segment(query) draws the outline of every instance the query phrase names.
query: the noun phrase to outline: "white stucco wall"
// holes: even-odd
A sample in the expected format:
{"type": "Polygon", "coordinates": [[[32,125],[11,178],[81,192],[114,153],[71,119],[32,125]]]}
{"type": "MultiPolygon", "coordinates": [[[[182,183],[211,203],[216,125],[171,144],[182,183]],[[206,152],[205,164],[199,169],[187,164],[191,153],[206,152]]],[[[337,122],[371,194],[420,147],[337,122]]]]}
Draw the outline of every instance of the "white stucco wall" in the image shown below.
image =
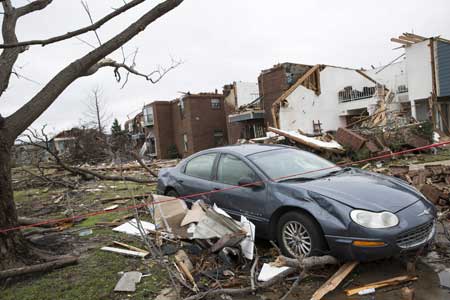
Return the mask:
{"type": "Polygon", "coordinates": [[[409,92],[408,92],[410,100],[424,99],[430,96],[432,89],[432,80],[431,57],[429,45],[429,41],[427,40],[422,42],[417,43],[405,48],[406,58],[406,69],[408,76],[408,86],[409,92]]]}
{"type": "Polygon", "coordinates": [[[366,74],[378,82],[386,86],[387,88],[395,93],[398,91],[398,86],[403,85],[408,86],[407,78],[406,61],[403,57],[402,60],[385,67],[381,67],[365,71],[366,74]]]}
{"type": "Polygon", "coordinates": [[[259,97],[259,92],[258,83],[248,82],[242,82],[240,81],[235,83],[236,88],[237,104],[238,107],[247,104],[251,102],[259,97]]]}
{"type": "Polygon", "coordinates": [[[300,129],[307,133],[313,133],[313,121],[320,121],[322,130],[336,130],[337,128],[345,125],[345,117],[347,110],[365,108],[370,104],[376,103],[376,99],[372,98],[343,103],[339,103],[338,96],[338,92],[348,86],[352,86],[353,89],[361,90],[365,87],[371,87],[375,85],[372,82],[359,74],[354,70],[328,66],[320,73],[321,89],[321,93],[318,97],[315,92],[304,87],[300,86],[292,93],[287,98],[288,106],[281,108],[279,113],[280,127],[284,130],[295,130],[300,129]]]}

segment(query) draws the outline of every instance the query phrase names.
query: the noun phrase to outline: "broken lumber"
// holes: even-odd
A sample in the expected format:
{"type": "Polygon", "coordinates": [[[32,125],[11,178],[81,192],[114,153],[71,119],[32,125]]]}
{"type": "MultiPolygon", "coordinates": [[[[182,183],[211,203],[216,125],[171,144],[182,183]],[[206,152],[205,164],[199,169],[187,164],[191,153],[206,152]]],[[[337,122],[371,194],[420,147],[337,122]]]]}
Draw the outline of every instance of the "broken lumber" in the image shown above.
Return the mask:
{"type": "Polygon", "coordinates": [[[406,282],[411,281],[417,280],[419,278],[416,276],[404,275],[406,276],[400,276],[385,280],[371,283],[358,287],[350,289],[345,290],[346,295],[349,296],[354,295],[362,291],[370,288],[375,289],[387,286],[396,285],[406,282]]]}
{"type": "Polygon", "coordinates": [[[144,258],[149,254],[147,253],[140,252],[138,251],[126,250],[118,248],[112,247],[102,247],[101,250],[111,252],[117,253],[125,255],[138,257],[143,258],[144,258]]]}
{"type": "Polygon", "coordinates": [[[352,271],[358,264],[358,262],[347,262],[339,268],[337,272],[331,277],[312,295],[311,300],[319,300],[323,298],[326,294],[334,290],[352,271]]]}
{"type": "Polygon", "coordinates": [[[3,279],[18,276],[41,272],[45,272],[71,265],[78,263],[78,257],[71,256],[67,256],[56,260],[45,263],[29,266],[27,266],[0,271],[0,279],[3,279]]]}
{"type": "Polygon", "coordinates": [[[124,248],[128,248],[127,249],[139,252],[145,253],[147,256],[149,253],[149,252],[143,249],[130,245],[116,241],[113,241],[113,243],[124,248]]]}
{"type": "Polygon", "coordinates": [[[175,256],[175,259],[176,263],[181,270],[183,274],[187,277],[192,284],[193,285],[193,289],[195,292],[199,292],[199,289],[191,272],[193,268],[192,262],[189,259],[187,255],[183,250],[179,250],[175,256]]]}
{"type": "Polygon", "coordinates": [[[303,135],[299,133],[293,133],[275,128],[271,127],[268,127],[268,130],[298,143],[316,150],[323,151],[329,151],[333,153],[343,153],[344,150],[339,143],[335,141],[329,142],[320,141],[320,140],[303,135]]]}

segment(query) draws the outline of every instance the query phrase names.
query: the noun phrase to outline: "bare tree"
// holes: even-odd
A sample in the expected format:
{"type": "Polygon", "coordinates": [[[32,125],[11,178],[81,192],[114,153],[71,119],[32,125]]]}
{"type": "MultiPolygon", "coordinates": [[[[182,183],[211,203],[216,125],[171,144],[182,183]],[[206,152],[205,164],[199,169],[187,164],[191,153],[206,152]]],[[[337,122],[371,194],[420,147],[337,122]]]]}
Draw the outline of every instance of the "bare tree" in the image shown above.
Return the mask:
{"type": "MultiPolygon", "coordinates": [[[[30,126],[60,95],[69,86],[80,77],[92,75],[104,67],[112,67],[118,80],[117,74],[123,68],[129,73],[140,76],[151,82],[157,82],[166,72],[152,72],[146,75],[136,70],[134,65],[129,66],[122,62],[118,63],[107,56],[120,48],[156,20],[181,4],[184,0],[165,0],[145,12],[123,30],[94,48],[88,53],[72,62],[62,69],[19,109],[11,115],[5,118],[0,115],[0,270],[24,264],[33,263],[36,258],[35,253],[27,243],[20,231],[4,230],[17,225],[17,215],[13,197],[11,173],[11,153],[13,144],[16,138],[30,126]]],[[[20,18],[44,9],[51,4],[53,0],[34,0],[20,7],[14,7],[11,0],[1,0],[3,10],[2,35],[4,44],[0,45],[3,50],[0,55],[0,97],[7,88],[17,60],[20,54],[26,51],[33,45],[39,45],[43,46],[72,38],[88,32],[94,32],[106,23],[111,21],[121,14],[146,1],[147,0],[132,0],[124,3],[121,7],[114,10],[97,21],[93,21],[90,25],[61,35],[42,40],[34,40],[19,42],[16,33],[16,24],[20,18]]]]}
{"type": "Polygon", "coordinates": [[[85,114],[87,125],[89,127],[96,128],[100,134],[105,133],[105,129],[109,122],[110,122],[111,116],[108,112],[103,97],[103,92],[99,87],[95,87],[90,93],[89,97],[90,97],[86,105],[87,107],[85,114]]]}

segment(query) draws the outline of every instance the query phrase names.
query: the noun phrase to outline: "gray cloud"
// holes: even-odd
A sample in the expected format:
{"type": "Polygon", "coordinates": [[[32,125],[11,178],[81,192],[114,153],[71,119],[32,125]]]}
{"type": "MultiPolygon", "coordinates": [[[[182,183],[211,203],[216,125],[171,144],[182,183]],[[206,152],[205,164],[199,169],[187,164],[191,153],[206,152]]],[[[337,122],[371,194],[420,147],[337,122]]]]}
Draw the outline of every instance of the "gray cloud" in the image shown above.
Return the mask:
{"type": "MultiPolygon", "coordinates": [[[[424,36],[441,35],[450,39],[450,29],[448,22],[450,3],[446,0],[425,1],[413,0],[390,1],[326,0],[313,1],[283,0],[278,1],[260,0],[186,0],[182,5],[162,18],[126,45],[125,52],[130,53],[139,46],[138,68],[143,71],[151,71],[158,65],[170,65],[170,56],[186,62],[154,86],[141,78],[131,77],[125,89],[115,82],[112,70],[102,70],[92,77],[80,79],[70,86],[52,106],[32,126],[37,127],[46,124],[55,131],[77,125],[85,110],[86,95],[96,86],[101,86],[110,112],[123,123],[128,115],[137,112],[143,104],[156,100],[169,100],[177,97],[179,91],[211,91],[235,80],[256,81],[260,70],[285,61],[312,64],[321,63],[359,68],[385,64],[401,53],[392,49],[397,46],[388,40],[406,31],[411,31],[424,36]]],[[[91,49],[75,38],[57,45],[33,47],[19,58],[20,73],[39,82],[40,85],[24,80],[13,79],[9,88],[0,101],[0,114],[9,115],[22,105],[65,65],[91,49]]],[[[89,21],[78,0],[56,0],[45,10],[22,19],[19,24],[18,35],[20,40],[49,37],[86,25],[89,21]]],[[[156,3],[149,0],[145,5],[137,8],[98,31],[104,42],[156,3]]],[[[123,1],[90,0],[89,5],[95,19],[109,12],[111,8],[120,6],[123,1]]],[[[95,45],[95,36],[91,32],[81,37],[95,45]]],[[[120,53],[115,53],[113,57],[120,59],[120,53]]],[[[27,1],[13,1],[18,5],[27,1]]]]}

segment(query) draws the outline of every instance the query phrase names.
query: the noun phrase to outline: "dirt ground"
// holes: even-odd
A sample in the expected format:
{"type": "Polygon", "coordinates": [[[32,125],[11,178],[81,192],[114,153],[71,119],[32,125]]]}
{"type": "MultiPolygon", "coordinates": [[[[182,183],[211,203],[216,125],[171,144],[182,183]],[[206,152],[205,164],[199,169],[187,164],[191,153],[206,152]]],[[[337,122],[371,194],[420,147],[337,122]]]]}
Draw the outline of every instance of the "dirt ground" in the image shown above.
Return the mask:
{"type": "MultiPolygon", "coordinates": [[[[111,245],[112,241],[118,241],[143,248],[144,246],[138,238],[112,231],[111,227],[100,226],[95,223],[117,220],[123,221],[133,211],[122,211],[92,216],[71,224],[63,225],[60,232],[42,234],[36,233],[28,236],[33,243],[59,254],[73,254],[81,256],[78,264],[47,273],[5,282],[0,287],[0,300],[23,299],[154,299],[161,290],[169,285],[167,274],[151,260],[142,260],[102,251],[100,247],[111,245]],[[120,272],[137,271],[147,274],[137,286],[137,292],[128,294],[116,293],[112,290],[120,277],[120,272]]],[[[90,181],[84,183],[75,190],[68,191],[63,188],[32,188],[17,190],[15,196],[19,216],[47,219],[75,216],[102,210],[116,203],[120,207],[135,205],[137,200],[120,200],[103,202],[102,199],[133,196],[154,192],[154,185],[112,181],[90,181]]],[[[349,298],[343,293],[343,289],[361,284],[406,274],[405,263],[400,259],[393,259],[361,264],[347,277],[338,289],[328,295],[323,299],[399,299],[399,289],[387,289],[376,294],[349,298]]],[[[440,287],[437,273],[450,267],[450,245],[441,232],[438,236],[438,241],[433,252],[419,261],[416,270],[419,279],[412,284],[416,292],[416,299],[450,299],[450,292],[440,287]]],[[[316,270],[302,281],[299,287],[293,291],[289,299],[309,299],[313,292],[336,271],[337,267],[316,270]]],[[[294,276],[270,290],[250,296],[231,298],[234,299],[277,299],[286,292],[295,278],[294,276]]],[[[436,156],[421,155],[404,157],[391,163],[425,163],[435,160],[450,160],[450,151],[445,151],[436,156]]],[[[263,251],[272,252],[271,245],[264,241],[257,241],[257,246],[263,251]]],[[[38,230],[34,228],[25,230],[25,235],[38,230]]]]}

